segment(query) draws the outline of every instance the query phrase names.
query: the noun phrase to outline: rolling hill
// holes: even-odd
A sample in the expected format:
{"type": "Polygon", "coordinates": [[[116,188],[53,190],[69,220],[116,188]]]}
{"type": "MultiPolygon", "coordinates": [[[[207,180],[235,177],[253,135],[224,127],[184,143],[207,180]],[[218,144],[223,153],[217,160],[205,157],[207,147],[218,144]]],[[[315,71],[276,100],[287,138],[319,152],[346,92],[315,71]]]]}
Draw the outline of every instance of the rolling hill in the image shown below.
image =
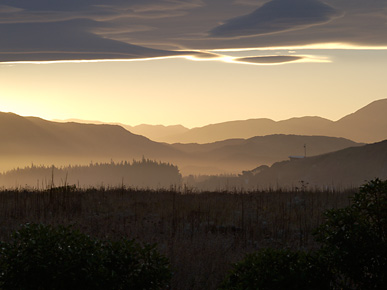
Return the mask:
{"type": "Polygon", "coordinates": [[[160,142],[169,136],[181,134],[190,130],[182,125],[173,125],[169,126],[159,125],[153,125],[143,124],[135,126],[119,123],[106,123],[99,121],[86,120],[78,119],[68,119],[64,120],[56,119],[55,122],[67,123],[70,122],[86,124],[101,124],[118,125],[124,128],[132,133],[144,136],[152,140],[160,142]]]}
{"type": "Polygon", "coordinates": [[[370,143],[377,142],[387,139],[387,99],[383,99],[374,102],[360,109],[354,113],[346,116],[335,122],[333,129],[335,136],[341,135],[346,138],[360,142],[370,143]]]}
{"type": "Polygon", "coordinates": [[[275,162],[288,159],[289,155],[304,155],[304,144],[306,147],[308,156],[312,156],[335,151],[350,147],[363,145],[343,138],[319,136],[280,135],[279,135],[269,135],[265,136],[259,136],[247,139],[233,139],[205,144],[172,144],[173,147],[194,157],[190,163],[192,172],[194,165],[199,167],[208,164],[213,164],[229,172],[236,173],[246,169],[251,169],[263,164],[270,165],[275,162]]]}
{"type": "Polygon", "coordinates": [[[1,169],[19,166],[23,166],[28,165],[32,162],[40,164],[78,164],[101,161],[118,160],[147,157],[147,158],[168,160],[183,157],[185,154],[177,150],[166,144],[159,143],[152,141],[145,137],[133,134],[119,126],[102,124],[98,125],[93,124],[67,123],[60,123],[47,121],[36,117],[23,117],[10,113],[0,113],[0,134],[1,138],[0,147],[0,155],[2,162],[1,169]]]}
{"type": "Polygon", "coordinates": [[[17,167],[24,167],[33,163],[37,165],[53,165],[60,166],[72,164],[88,164],[92,162],[103,162],[127,160],[146,158],[172,163],[179,166],[182,175],[195,174],[207,174],[238,173],[265,164],[269,165],[275,162],[287,159],[289,155],[302,155],[306,143],[308,156],[326,153],[361,144],[340,138],[317,136],[274,135],[247,139],[234,139],[206,144],[170,144],[154,142],[142,136],[133,134],[118,125],[69,123],[47,121],[36,117],[23,117],[10,113],[0,113],[0,157],[2,161],[0,165],[0,170],[7,170],[17,167]]]}
{"type": "Polygon", "coordinates": [[[312,157],[290,161],[285,161],[274,163],[270,168],[261,171],[256,174],[253,173],[245,175],[248,179],[249,186],[270,187],[290,187],[299,186],[301,180],[310,187],[331,188],[339,189],[340,188],[357,187],[369,180],[377,178],[383,179],[387,179],[387,140],[380,142],[357,147],[348,148],[334,152],[312,157]]]}
{"type": "Polygon", "coordinates": [[[236,138],[250,138],[256,136],[260,136],[276,134],[316,135],[347,138],[358,142],[369,143],[381,141],[387,138],[387,98],[373,102],[350,115],[348,115],[335,122],[330,120],[319,117],[307,117],[293,118],[277,122],[269,119],[254,119],[237,121],[233,121],[209,125],[202,127],[194,128],[182,133],[169,136],[157,140],[169,143],[207,143],[236,138]]]}

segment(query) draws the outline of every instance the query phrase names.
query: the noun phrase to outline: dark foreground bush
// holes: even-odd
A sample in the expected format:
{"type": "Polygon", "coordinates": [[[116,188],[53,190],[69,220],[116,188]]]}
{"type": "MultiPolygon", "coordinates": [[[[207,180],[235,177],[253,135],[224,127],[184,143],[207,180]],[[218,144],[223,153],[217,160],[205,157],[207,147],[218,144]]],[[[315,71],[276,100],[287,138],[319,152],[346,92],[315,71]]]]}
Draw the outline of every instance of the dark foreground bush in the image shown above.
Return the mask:
{"type": "Polygon", "coordinates": [[[165,289],[171,277],[167,259],[159,254],[153,246],[148,245],[142,246],[130,240],[108,241],[103,241],[89,237],[69,227],[60,226],[56,227],[46,226],[39,224],[27,224],[14,233],[10,242],[0,244],[0,289],[6,290],[11,289],[91,289],[112,289],[116,290],[123,289],[165,289]]]}
{"type": "Polygon", "coordinates": [[[256,253],[247,255],[244,260],[234,265],[234,268],[219,290],[277,290],[282,289],[297,290],[330,289],[330,275],[322,264],[317,256],[302,252],[295,252],[288,250],[283,250],[265,249],[256,253]]]}
{"type": "Polygon", "coordinates": [[[315,231],[316,238],[321,244],[321,249],[313,254],[283,250],[277,250],[267,249],[257,253],[246,256],[244,260],[234,266],[234,269],[223,284],[221,289],[225,290],[274,289],[360,289],[364,290],[375,289],[385,289],[387,282],[387,181],[376,179],[362,186],[353,198],[351,206],[341,209],[334,209],[326,212],[326,222],[315,231]]]}
{"type": "Polygon", "coordinates": [[[361,187],[358,193],[354,196],[352,204],[348,208],[331,210],[326,213],[327,221],[319,227],[316,233],[317,240],[322,244],[322,253],[325,257],[332,271],[335,275],[338,284],[338,288],[353,289],[384,289],[387,284],[387,181],[382,181],[377,179],[367,183],[361,187]]]}

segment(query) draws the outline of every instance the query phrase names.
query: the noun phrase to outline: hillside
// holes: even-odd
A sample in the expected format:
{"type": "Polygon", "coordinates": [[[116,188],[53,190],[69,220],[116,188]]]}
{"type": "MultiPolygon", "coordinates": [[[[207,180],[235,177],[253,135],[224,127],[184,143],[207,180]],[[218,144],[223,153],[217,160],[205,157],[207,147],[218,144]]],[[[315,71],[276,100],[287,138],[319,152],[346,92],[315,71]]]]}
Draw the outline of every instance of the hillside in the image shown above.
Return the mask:
{"type": "Polygon", "coordinates": [[[181,134],[190,130],[182,125],[172,125],[168,126],[160,125],[153,125],[143,124],[135,126],[119,123],[105,123],[100,121],[92,120],[73,119],[69,119],[63,120],[56,119],[52,121],[64,123],[72,122],[86,124],[101,124],[118,125],[124,128],[132,133],[144,136],[152,140],[156,141],[161,142],[169,136],[181,134]]]}
{"type": "Polygon", "coordinates": [[[208,174],[239,173],[243,170],[251,169],[264,164],[268,165],[288,158],[289,155],[304,155],[304,144],[306,144],[308,156],[316,155],[339,150],[348,147],[362,145],[352,141],[340,138],[317,136],[273,135],[243,139],[233,139],[205,144],[170,144],[154,142],[145,137],[134,134],[117,125],[52,122],[33,117],[23,117],[10,113],[0,113],[0,133],[3,137],[0,146],[0,157],[2,161],[0,171],[35,164],[62,166],[72,164],[88,164],[92,162],[104,162],[139,159],[143,157],[164,162],[170,162],[178,166],[183,175],[196,174],[208,174]]]}
{"type": "Polygon", "coordinates": [[[304,144],[306,147],[308,156],[312,156],[335,151],[354,146],[360,146],[361,144],[342,138],[318,136],[279,135],[278,135],[270,135],[266,136],[259,136],[247,139],[233,139],[205,144],[173,144],[172,146],[181,151],[191,154],[196,159],[196,165],[200,165],[201,160],[207,163],[214,164],[230,172],[237,173],[247,169],[251,169],[263,164],[270,165],[275,162],[288,159],[289,155],[304,155],[304,144]]]}
{"type": "Polygon", "coordinates": [[[332,121],[318,117],[303,117],[301,118],[294,118],[287,120],[278,122],[268,119],[255,119],[235,121],[213,124],[198,128],[194,128],[184,133],[177,135],[167,137],[164,141],[170,143],[209,143],[234,138],[250,138],[256,136],[262,136],[276,134],[287,134],[310,135],[324,135],[325,129],[332,121]]]}
{"type": "Polygon", "coordinates": [[[346,138],[353,140],[361,140],[367,143],[381,141],[387,139],[387,99],[384,99],[373,102],[357,111],[342,118],[333,124],[336,135],[341,135],[346,138]]]}
{"type": "Polygon", "coordinates": [[[353,147],[330,153],[293,161],[284,161],[273,164],[269,169],[261,171],[257,174],[250,174],[243,176],[248,179],[249,186],[260,186],[265,187],[272,186],[289,187],[300,186],[301,180],[310,187],[338,188],[357,187],[366,181],[376,178],[387,179],[387,140],[380,142],[357,147],[353,147]]]}
{"type": "Polygon", "coordinates": [[[9,169],[11,163],[18,166],[30,165],[30,162],[48,164],[72,164],[86,163],[93,161],[109,161],[110,159],[123,160],[129,160],[133,158],[139,159],[143,156],[150,158],[167,160],[182,157],[183,153],[165,144],[158,143],[150,140],[142,136],[133,134],[119,126],[102,124],[98,125],[93,124],[67,123],[60,123],[47,121],[39,118],[31,117],[23,117],[10,113],[0,113],[0,135],[2,139],[0,143],[0,156],[2,159],[2,171],[5,167],[9,169]]]}
{"type": "Polygon", "coordinates": [[[315,135],[341,137],[353,140],[357,142],[369,143],[381,141],[387,138],[387,99],[383,99],[374,102],[349,115],[346,116],[336,122],[319,117],[313,117],[309,116],[279,121],[275,121],[268,119],[256,119],[233,121],[208,125],[203,127],[194,128],[182,133],[169,136],[158,141],[164,141],[168,143],[207,143],[236,138],[250,138],[256,136],[260,136],[276,134],[315,135]]]}

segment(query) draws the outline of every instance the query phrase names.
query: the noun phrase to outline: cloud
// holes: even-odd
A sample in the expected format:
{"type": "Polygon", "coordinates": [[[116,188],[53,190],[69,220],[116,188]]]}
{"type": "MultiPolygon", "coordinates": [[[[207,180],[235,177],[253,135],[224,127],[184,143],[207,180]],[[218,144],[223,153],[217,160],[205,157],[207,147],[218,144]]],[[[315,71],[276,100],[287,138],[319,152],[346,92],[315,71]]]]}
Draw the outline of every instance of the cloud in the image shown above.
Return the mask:
{"type": "Polygon", "coordinates": [[[195,59],[216,58],[216,56],[205,54],[205,50],[225,48],[244,48],[291,47],[310,44],[339,43],[369,46],[387,46],[387,0],[220,0],[90,0],[2,0],[0,6],[0,61],[69,60],[92,59],[127,59],[190,55],[195,59]]]}
{"type": "Polygon", "coordinates": [[[75,19],[87,19],[99,21],[104,21],[128,17],[137,18],[160,18],[171,17],[185,14],[187,10],[192,9],[201,5],[201,0],[184,0],[180,1],[170,0],[149,0],[145,1],[139,0],[133,0],[129,1],[121,0],[58,0],[54,1],[48,0],[21,0],[17,1],[11,0],[2,0],[2,5],[0,5],[0,23],[17,23],[46,22],[52,22],[75,19]]]}
{"type": "Polygon", "coordinates": [[[258,56],[250,57],[238,58],[234,59],[234,61],[258,64],[278,64],[292,62],[303,59],[303,57],[299,56],[285,56],[280,55],[282,56],[258,56]]]}
{"type": "Polygon", "coordinates": [[[183,8],[195,6],[200,4],[201,0],[128,0],[63,0],[58,0],[54,1],[50,0],[33,0],[35,1],[27,0],[2,0],[2,5],[10,6],[33,11],[67,11],[86,10],[92,7],[135,7],[136,9],[149,10],[155,10],[153,9],[161,10],[183,8]]]}
{"type": "MultiPolygon", "coordinates": [[[[387,0],[326,0],[322,1],[310,0],[304,0],[301,2],[311,1],[311,7],[319,7],[313,4],[319,3],[332,8],[335,12],[322,14],[324,16],[310,18],[314,20],[308,23],[301,19],[305,25],[297,26],[297,19],[285,19],[282,23],[270,13],[266,14],[274,22],[263,22],[262,29],[257,31],[262,34],[249,35],[243,33],[250,33],[246,23],[238,28],[238,32],[230,30],[224,30],[222,36],[217,36],[209,34],[205,37],[180,38],[180,42],[187,47],[199,49],[208,49],[251,48],[296,47],[312,45],[316,47],[324,48],[326,44],[338,44],[337,48],[364,47],[387,47],[387,0]]],[[[246,17],[275,1],[294,3],[300,0],[274,0],[264,2],[260,1],[261,6],[255,8],[246,4],[242,5],[247,11],[243,12],[236,9],[232,17],[224,17],[220,20],[214,17],[216,21],[207,31],[213,31],[217,28],[221,27],[220,23],[228,24],[230,20],[246,17]]],[[[240,7],[236,4],[243,0],[234,0],[234,7],[240,7]]],[[[251,33],[257,33],[256,29],[251,33]]],[[[282,5],[283,9],[287,7],[282,5]]]]}
{"type": "Polygon", "coordinates": [[[99,23],[91,20],[80,19],[51,23],[31,23],[27,26],[24,24],[14,24],[0,25],[0,62],[29,61],[77,60],[100,59],[128,59],[158,57],[174,56],[193,55],[200,57],[203,53],[191,51],[169,51],[144,47],[101,37],[95,34],[89,32],[89,30],[98,27],[99,23]],[[8,34],[10,30],[13,34],[8,34]]]}
{"type": "Polygon", "coordinates": [[[3,0],[0,9],[0,62],[29,61],[76,60],[101,59],[128,59],[191,55],[203,58],[203,53],[188,51],[172,51],[135,45],[127,42],[105,37],[106,34],[115,34],[130,33],[134,31],[145,31],[153,28],[142,25],[128,25],[121,19],[137,17],[141,18],[144,13],[148,19],[151,13],[158,11],[157,18],[165,14],[171,16],[178,11],[194,7],[200,4],[199,0],[184,1],[162,0],[152,0],[146,1],[134,0],[130,1],[118,0],[60,0],[56,1],[46,0],[33,0],[15,1],[3,0]]]}
{"type": "Polygon", "coordinates": [[[300,29],[327,22],[340,14],[336,9],[318,0],[273,0],[260,7],[250,14],[231,19],[210,31],[210,35],[216,37],[237,37],[261,35],[281,32],[289,30],[300,29]]]}

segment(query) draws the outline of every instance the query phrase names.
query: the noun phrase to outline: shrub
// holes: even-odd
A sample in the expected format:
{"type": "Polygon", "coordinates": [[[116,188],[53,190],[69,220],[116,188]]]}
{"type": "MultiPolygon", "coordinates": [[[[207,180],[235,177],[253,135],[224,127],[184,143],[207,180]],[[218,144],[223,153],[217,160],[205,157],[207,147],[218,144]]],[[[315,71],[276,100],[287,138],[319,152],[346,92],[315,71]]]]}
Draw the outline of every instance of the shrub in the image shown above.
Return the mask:
{"type": "Polygon", "coordinates": [[[384,289],[387,282],[387,181],[382,181],[378,178],[362,186],[359,191],[353,198],[352,204],[346,208],[330,210],[326,213],[327,221],[317,229],[316,234],[317,239],[322,245],[321,252],[325,257],[332,271],[337,277],[337,283],[340,288],[361,289],[384,289]]]}
{"type": "Polygon", "coordinates": [[[306,289],[310,290],[315,289],[329,289],[330,281],[330,276],[321,262],[318,256],[299,251],[295,252],[288,250],[265,249],[258,252],[248,255],[240,262],[234,265],[233,269],[219,290],[259,290],[280,289],[299,290],[306,289]]]}
{"type": "Polygon", "coordinates": [[[2,242],[0,246],[0,288],[5,290],[10,289],[112,289],[165,289],[171,277],[167,259],[162,256],[156,251],[155,246],[148,245],[142,246],[131,240],[122,239],[117,241],[103,241],[89,237],[70,227],[59,226],[55,227],[38,224],[25,224],[20,230],[13,233],[11,241],[7,243],[2,242]]]}

